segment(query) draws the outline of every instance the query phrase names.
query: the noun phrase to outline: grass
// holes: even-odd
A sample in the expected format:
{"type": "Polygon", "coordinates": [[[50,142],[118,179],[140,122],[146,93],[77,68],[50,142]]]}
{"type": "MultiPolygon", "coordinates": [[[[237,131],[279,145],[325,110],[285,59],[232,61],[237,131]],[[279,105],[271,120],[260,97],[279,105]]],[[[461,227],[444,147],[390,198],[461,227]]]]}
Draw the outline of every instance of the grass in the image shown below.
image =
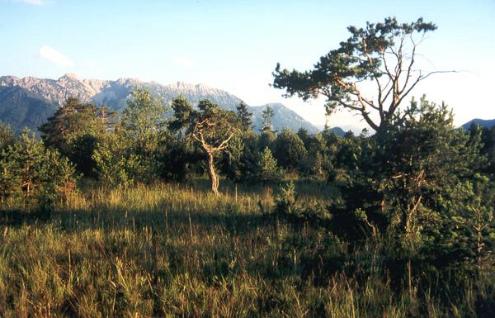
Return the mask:
{"type": "MultiPolygon", "coordinates": [[[[68,203],[59,207],[49,220],[43,221],[30,216],[20,217],[23,213],[5,211],[0,219],[0,312],[2,317],[38,317],[61,316],[100,317],[200,316],[241,317],[249,316],[292,317],[328,316],[333,317],[475,316],[490,313],[491,307],[480,309],[479,298],[494,300],[489,282],[485,287],[473,286],[450,293],[459,297],[443,300],[434,289],[429,293],[419,293],[416,281],[407,288],[397,289],[380,267],[379,254],[371,244],[359,250],[352,249],[329,233],[306,228],[296,229],[284,224],[277,232],[273,222],[261,214],[260,207],[271,205],[274,194],[261,188],[240,188],[236,203],[233,187],[228,186],[223,189],[224,195],[217,197],[210,195],[203,180],[187,185],[158,184],[127,189],[107,190],[90,187],[69,199],[68,203]],[[359,263],[363,264],[364,271],[354,266],[359,263]]],[[[327,200],[332,199],[332,187],[305,181],[297,186],[302,201],[327,200]]]]}

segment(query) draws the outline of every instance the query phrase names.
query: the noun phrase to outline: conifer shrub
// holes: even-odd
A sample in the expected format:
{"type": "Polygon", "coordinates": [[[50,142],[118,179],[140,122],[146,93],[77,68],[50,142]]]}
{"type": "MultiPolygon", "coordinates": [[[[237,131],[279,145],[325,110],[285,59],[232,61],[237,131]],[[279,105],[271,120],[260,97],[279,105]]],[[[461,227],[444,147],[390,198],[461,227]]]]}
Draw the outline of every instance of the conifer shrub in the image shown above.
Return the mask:
{"type": "Polygon", "coordinates": [[[277,161],[273,156],[271,150],[267,147],[265,147],[258,162],[257,169],[258,167],[258,180],[262,182],[263,184],[267,184],[275,182],[281,180],[281,171],[278,165],[277,161]]]}
{"type": "Polygon", "coordinates": [[[24,131],[15,143],[3,149],[0,155],[0,201],[3,209],[18,208],[28,211],[38,210],[47,212],[51,210],[55,202],[67,200],[76,189],[77,176],[74,167],[67,158],[63,157],[55,150],[48,148],[30,132],[24,131]]]}

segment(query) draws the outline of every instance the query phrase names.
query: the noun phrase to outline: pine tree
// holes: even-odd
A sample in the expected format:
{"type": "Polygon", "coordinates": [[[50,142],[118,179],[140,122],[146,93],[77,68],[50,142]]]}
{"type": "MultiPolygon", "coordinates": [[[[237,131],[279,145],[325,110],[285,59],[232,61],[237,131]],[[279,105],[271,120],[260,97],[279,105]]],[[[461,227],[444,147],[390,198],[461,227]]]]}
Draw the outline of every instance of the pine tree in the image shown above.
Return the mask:
{"type": "Polygon", "coordinates": [[[242,158],[244,151],[244,140],[239,134],[233,137],[228,150],[224,154],[222,162],[222,169],[227,177],[235,183],[239,183],[241,181],[243,172],[243,165],[242,158]]]}
{"type": "Polygon", "coordinates": [[[94,176],[95,163],[92,156],[95,147],[98,140],[106,130],[111,112],[104,111],[104,108],[98,108],[91,104],[83,103],[76,98],[69,98],[64,105],[55,112],[39,129],[42,138],[46,146],[56,149],[63,155],[69,158],[76,166],[78,171],[87,176],[94,176]],[[100,116],[106,116],[101,119],[100,116]]]}
{"type": "Polygon", "coordinates": [[[299,136],[292,131],[288,129],[284,129],[277,137],[274,143],[273,148],[273,153],[278,162],[283,169],[288,169],[295,170],[300,167],[301,163],[306,159],[307,155],[307,151],[302,140],[301,140],[299,136]]]}
{"type": "Polygon", "coordinates": [[[258,179],[265,184],[267,183],[276,181],[280,179],[280,171],[278,167],[277,160],[273,157],[272,153],[267,146],[263,151],[260,159],[258,163],[258,179]]]}
{"type": "Polygon", "coordinates": [[[416,69],[417,48],[424,38],[426,33],[434,31],[437,27],[432,22],[425,22],[422,18],[410,23],[399,23],[394,17],[388,17],[383,22],[375,23],[367,22],[365,27],[361,28],[353,26],[347,27],[351,37],[340,43],[339,47],[322,56],[312,69],[302,72],[295,70],[281,69],[280,64],[275,66],[273,87],[286,90],[286,97],[298,96],[306,100],[322,96],[326,98],[326,105],[327,115],[338,109],[345,109],[358,113],[367,124],[374,130],[386,129],[389,124],[399,116],[402,120],[410,114],[401,111],[400,105],[416,86],[420,82],[440,71],[424,72],[416,69]],[[370,85],[375,85],[377,93],[367,94],[370,85]]]}
{"type": "Polygon", "coordinates": [[[76,179],[74,166],[66,158],[61,156],[56,150],[45,147],[43,143],[28,131],[24,131],[16,142],[4,149],[0,155],[0,196],[2,204],[17,204],[22,203],[25,209],[35,208],[42,204],[45,208],[53,203],[56,199],[66,197],[69,193],[75,189],[75,183],[76,179]]]}
{"type": "Polygon", "coordinates": [[[10,145],[11,145],[15,142],[16,138],[15,134],[9,125],[0,122],[0,151],[10,145]]]}
{"type": "Polygon", "coordinates": [[[262,129],[261,129],[263,132],[268,131],[273,131],[272,123],[273,115],[274,117],[274,112],[272,108],[271,107],[267,105],[265,109],[262,113],[262,129]]]}
{"type": "Polygon", "coordinates": [[[237,116],[238,116],[241,123],[241,127],[243,131],[248,131],[251,129],[252,125],[252,114],[253,113],[249,112],[248,107],[245,103],[241,101],[241,103],[236,107],[237,111],[237,116]]]}
{"type": "Polygon", "coordinates": [[[460,129],[455,129],[453,123],[453,115],[446,105],[437,105],[428,101],[423,97],[417,104],[413,99],[409,112],[415,116],[391,126],[388,132],[378,134],[374,137],[378,147],[374,148],[375,153],[372,157],[376,167],[367,170],[374,172],[371,178],[377,181],[376,188],[383,197],[382,202],[382,211],[388,214],[391,227],[398,231],[408,239],[417,240],[421,239],[421,233],[427,219],[431,226],[433,220],[450,211],[440,206],[451,199],[455,206],[465,199],[453,197],[454,188],[465,180],[472,179],[479,166],[484,164],[485,160],[480,154],[481,144],[481,135],[471,136],[460,129]]]}
{"type": "Polygon", "coordinates": [[[58,109],[51,117],[49,117],[46,123],[39,127],[43,141],[48,146],[56,149],[66,156],[70,156],[71,152],[71,143],[79,137],[86,134],[97,135],[104,131],[104,127],[98,119],[97,115],[98,111],[96,107],[92,104],[82,103],[79,99],[70,97],[63,106],[58,109]]]}

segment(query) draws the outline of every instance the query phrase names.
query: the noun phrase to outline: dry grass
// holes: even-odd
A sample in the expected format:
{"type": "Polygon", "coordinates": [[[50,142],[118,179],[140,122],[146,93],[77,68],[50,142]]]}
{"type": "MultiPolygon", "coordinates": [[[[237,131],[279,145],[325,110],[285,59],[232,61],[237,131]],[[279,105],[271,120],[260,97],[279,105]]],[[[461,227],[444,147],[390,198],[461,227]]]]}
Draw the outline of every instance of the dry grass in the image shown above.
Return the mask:
{"type": "MultiPolygon", "coordinates": [[[[36,220],[31,217],[3,219],[0,231],[0,312],[3,317],[60,316],[100,317],[201,316],[239,317],[246,316],[297,317],[318,316],[341,317],[396,317],[424,315],[437,316],[475,314],[475,297],[466,297],[464,303],[442,302],[434,298],[421,300],[416,293],[393,290],[388,280],[377,273],[360,280],[344,273],[323,274],[308,270],[313,263],[307,257],[323,246],[325,251],[345,252],[345,244],[327,243],[333,238],[329,234],[296,230],[284,225],[276,236],[272,222],[260,214],[258,201],[269,203],[271,194],[257,189],[241,189],[237,203],[231,188],[228,195],[215,197],[207,193],[201,185],[160,185],[117,190],[89,189],[71,198],[67,205],[60,206],[49,221],[36,220]]],[[[302,200],[328,199],[332,195],[318,186],[300,185],[302,200]]]]}

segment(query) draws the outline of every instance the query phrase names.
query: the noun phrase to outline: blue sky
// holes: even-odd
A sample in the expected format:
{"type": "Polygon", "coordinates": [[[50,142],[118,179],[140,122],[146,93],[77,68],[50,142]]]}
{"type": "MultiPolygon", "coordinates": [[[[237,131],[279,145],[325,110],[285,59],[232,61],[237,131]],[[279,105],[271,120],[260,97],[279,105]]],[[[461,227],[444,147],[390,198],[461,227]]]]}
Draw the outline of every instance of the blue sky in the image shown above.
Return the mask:
{"type": "MultiPolygon", "coordinates": [[[[421,16],[437,24],[439,28],[419,47],[425,68],[432,70],[459,70],[454,74],[439,75],[428,80],[416,90],[416,96],[424,93],[437,102],[446,101],[455,111],[457,124],[474,117],[495,118],[495,103],[492,98],[495,49],[495,0],[405,1],[380,0],[374,1],[275,1],[222,1],[218,0],[140,1],[4,0],[0,0],[0,37],[2,41],[0,60],[0,75],[30,76],[56,78],[68,72],[75,73],[84,78],[114,79],[128,77],[157,81],[164,84],[179,81],[202,83],[227,90],[253,105],[275,102],[282,102],[316,124],[325,123],[322,100],[305,103],[297,99],[286,100],[280,96],[282,92],[268,87],[276,61],[289,68],[305,69],[311,67],[319,57],[337,46],[340,41],[347,38],[346,26],[350,25],[363,26],[366,21],[377,22],[388,16],[396,16],[400,21],[409,22],[421,16]]],[[[330,119],[330,125],[349,127],[363,126],[358,117],[340,113],[330,119]]]]}

